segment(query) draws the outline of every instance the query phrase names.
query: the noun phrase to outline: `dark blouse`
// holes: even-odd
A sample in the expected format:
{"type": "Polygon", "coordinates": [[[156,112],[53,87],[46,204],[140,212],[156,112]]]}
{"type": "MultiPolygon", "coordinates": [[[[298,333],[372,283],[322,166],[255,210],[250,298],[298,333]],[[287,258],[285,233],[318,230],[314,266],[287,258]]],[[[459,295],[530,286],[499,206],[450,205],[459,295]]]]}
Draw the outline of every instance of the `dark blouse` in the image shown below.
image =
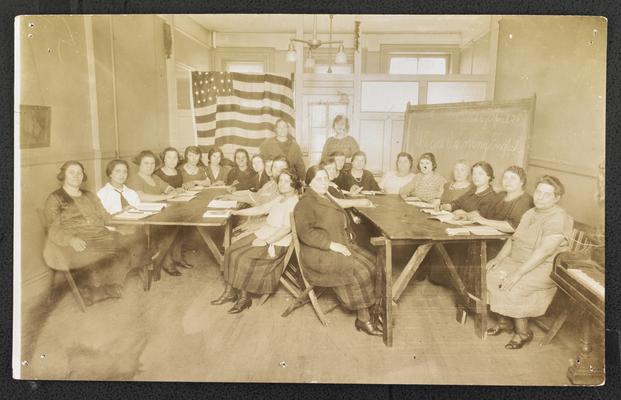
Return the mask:
{"type": "Polygon", "coordinates": [[[217,176],[214,176],[211,167],[209,166],[204,167],[208,178],[209,178],[212,184],[217,181],[221,181],[225,183],[227,182],[228,175],[231,169],[231,168],[227,166],[221,165],[217,176]]]}
{"type": "Polygon", "coordinates": [[[483,215],[487,214],[490,206],[494,204],[498,195],[490,186],[484,191],[479,193],[475,193],[477,187],[473,187],[456,200],[450,203],[453,211],[460,209],[469,212],[477,210],[483,215]]]}
{"type": "Polygon", "coordinates": [[[443,192],[441,198],[441,203],[443,204],[450,203],[456,200],[471,189],[472,185],[467,186],[463,188],[452,188],[453,182],[446,182],[444,185],[443,192]]]}
{"type": "Polygon", "coordinates": [[[187,183],[187,182],[196,181],[202,181],[206,179],[207,178],[207,174],[205,169],[203,166],[199,166],[198,165],[196,174],[192,175],[186,171],[185,166],[184,168],[183,166],[179,168],[178,172],[180,172],[182,177],[182,182],[187,183]]]}
{"type": "Polygon", "coordinates": [[[524,193],[520,196],[510,201],[505,201],[506,192],[500,192],[496,197],[494,202],[490,205],[485,212],[481,212],[481,215],[485,218],[493,220],[507,221],[514,229],[518,226],[522,216],[525,212],[534,206],[532,197],[529,193],[524,193]]]}
{"type": "Polygon", "coordinates": [[[358,179],[351,174],[351,170],[349,170],[344,172],[342,171],[338,178],[334,182],[343,190],[349,191],[354,184],[360,187],[364,190],[368,190],[379,191],[381,190],[376,180],[371,172],[367,170],[363,170],[362,176],[358,179]]]}
{"type": "Polygon", "coordinates": [[[255,175],[255,184],[250,190],[255,192],[261,189],[265,184],[271,180],[271,179],[264,171],[259,175],[255,175]]]}
{"type": "Polygon", "coordinates": [[[252,168],[248,167],[245,171],[241,171],[237,166],[229,172],[226,183],[228,185],[232,185],[236,181],[238,182],[235,184],[236,190],[248,190],[256,186],[257,182],[256,180],[257,174],[252,168]]]}
{"type": "Polygon", "coordinates": [[[159,169],[154,173],[160,178],[174,188],[178,188],[182,186],[183,182],[183,178],[182,173],[178,170],[177,169],[177,174],[172,176],[166,174],[160,169],[159,169]]]}

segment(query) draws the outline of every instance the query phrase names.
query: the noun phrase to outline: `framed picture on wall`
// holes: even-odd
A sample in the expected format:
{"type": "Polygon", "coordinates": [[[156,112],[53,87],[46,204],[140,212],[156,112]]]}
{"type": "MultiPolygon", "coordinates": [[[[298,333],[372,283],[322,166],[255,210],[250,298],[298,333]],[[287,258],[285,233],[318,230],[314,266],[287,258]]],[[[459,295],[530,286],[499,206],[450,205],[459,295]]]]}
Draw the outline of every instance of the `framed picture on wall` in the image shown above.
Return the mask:
{"type": "Polygon", "coordinates": [[[24,105],[20,105],[20,141],[22,149],[48,147],[50,146],[51,116],[51,107],[47,106],[24,105]]]}

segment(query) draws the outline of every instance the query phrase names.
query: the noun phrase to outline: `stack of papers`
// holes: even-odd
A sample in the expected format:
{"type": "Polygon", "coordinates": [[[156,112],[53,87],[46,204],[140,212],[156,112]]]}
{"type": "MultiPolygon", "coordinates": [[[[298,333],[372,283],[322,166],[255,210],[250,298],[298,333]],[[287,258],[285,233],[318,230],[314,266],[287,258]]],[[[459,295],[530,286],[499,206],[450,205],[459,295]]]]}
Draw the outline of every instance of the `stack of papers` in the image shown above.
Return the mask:
{"type": "Polygon", "coordinates": [[[457,219],[454,214],[446,211],[434,211],[428,213],[432,215],[432,216],[426,218],[431,219],[435,219],[441,222],[456,225],[470,225],[474,224],[474,222],[466,220],[457,219]]]}
{"type": "Polygon", "coordinates": [[[203,187],[201,186],[197,187],[192,188],[194,189],[187,190],[181,195],[196,195],[200,193],[203,187]]]}
{"type": "Polygon", "coordinates": [[[466,228],[446,228],[446,231],[449,236],[464,235],[470,235],[470,231],[466,228]]]}
{"type": "Polygon", "coordinates": [[[406,200],[406,203],[420,208],[434,208],[435,206],[429,203],[421,201],[412,201],[406,200]]]}
{"type": "Polygon", "coordinates": [[[469,235],[471,234],[481,236],[486,236],[503,235],[503,233],[494,228],[486,226],[466,226],[459,228],[447,228],[446,231],[449,236],[462,235],[469,235]]]}
{"type": "Polygon", "coordinates": [[[360,193],[364,195],[372,195],[383,194],[383,192],[381,191],[366,190],[362,190],[360,193]]]}
{"type": "Polygon", "coordinates": [[[235,200],[221,200],[213,199],[208,205],[209,208],[224,209],[236,209],[237,207],[237,201],[235,200]]]}
{"type": "Polygon", "coordinates": [[[197,196],[193,194],[181,194],[177,196],[168,200],[170,202],[187,202],[195,198],[197,196]]]}
{"type": "Polygon", "coordinates": [[[147,211],[133,210],[126,210],[128,211],[123,211],[115,215],[114,216],[115,219],[128,220],[138,220],[155,214],[156,212],[147,211]]]}
{"type": "Polygon", "coordinates": [[[153,202],[155,203],[140,203],[134,207],[138,210],[143,211],[145,211],[158,212],[162,210],[162,208],[166,207],[166,203],[157,203],[153,202]]]}
{"type": "Polygon", "coordinates": [[[427,209],[422,209],[419,211],[432,215],[432,216],[445,215],[453,215],[451,212],[443,210],[427,209]]]}
{"type": "Polygon", "coordinates": [[[231,210],[208,210],[203,214],[203,218],[227,218],[231,216],[231,210]]]}

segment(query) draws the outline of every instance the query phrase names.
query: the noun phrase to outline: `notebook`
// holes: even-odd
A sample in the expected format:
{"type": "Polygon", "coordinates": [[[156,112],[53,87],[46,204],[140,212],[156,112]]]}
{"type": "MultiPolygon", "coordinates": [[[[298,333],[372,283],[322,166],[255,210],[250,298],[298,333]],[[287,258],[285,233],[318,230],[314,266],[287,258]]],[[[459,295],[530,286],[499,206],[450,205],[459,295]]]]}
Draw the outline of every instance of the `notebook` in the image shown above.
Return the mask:
{"type": "Polygon", "coordinates": [[[140,203],[134,207],[138,210],[158,212],[162,210],[167,205],[164,203],[157,203],[153,202],[155,203],[140,203]]]}
{"type": "Polygon", "coordinates": [[[208,205],[209,208],[228,209],[232,209],[237,208],[237,201],[235,200],[221,200],[213,199],[215,200],[211,200],[211,201],[208,205]]]}
{"type": "Polygon", "coordinates": [[[136,210],[127,210],[129,211],[124,211],[119,213],[114,216],[114,219],[129,220],[138,220],[155,214],[155,212],[149,212],[143,211],[143,212],[136,210]]]}
{"type": "Polygon", "coordinates": [[[208,210],[203,214],[203,218],[226,218],[230,217],[232,211],[228,210],[208,210]]]}

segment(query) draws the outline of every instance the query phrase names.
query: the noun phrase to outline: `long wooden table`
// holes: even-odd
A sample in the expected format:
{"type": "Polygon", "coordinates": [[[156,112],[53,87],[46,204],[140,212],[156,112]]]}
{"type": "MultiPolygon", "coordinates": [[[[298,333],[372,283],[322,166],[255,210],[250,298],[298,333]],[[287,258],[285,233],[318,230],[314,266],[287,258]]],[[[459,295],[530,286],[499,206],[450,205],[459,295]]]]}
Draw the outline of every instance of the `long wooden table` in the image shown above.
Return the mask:
{"type": "MultiPolygon", "coordinates": [[[[213,231],[209,228],[220,227],[224,228],[224,235],[223,246],[225,251],[231,243],[231,227],[230,218],[204,218],[203,215],[208,208],[209,202],[215,198],[226,193],[226,189],[222,188],[207,188],[198,193],[194,199],[186,202],[177,202],[171,201],[167,202],[167,206],[158,213],[138,220],[127,220],[116,218],[111,219],[114,224],[144,226],[148,239],[150,236],[150,226],[195,226],[213,256],[222,268],[223,255],[214,241],[211,235],[213,231]]],[[[156,278],[160,275],[161,262],[155,272],[156,278]]],[[[160,251],[167,252],[169,247],[161,248],[160,251]]]]}
{"type": "Polygon", "coordinates": [[[446,232],[446,228],[455,226],[430,219],[428,214],[421,212],[419,208],[407,204],[397,195],[378,195],[368,197],[377,207],[356,209],[381,232],[381,236],[371,238],[371,244],[377,248],[377,263],[378,269],[376,287],[382,294],[380,300],[384,322],[384,343],[388,346],[392,346],[393,342],[394,310],[401,295],[426,256],[434,246],[445,262],[450,279],[459,296],[459,302],[469,311],[475,313],[475,331],[481,339],[486,337],[487,322],[486,285],[487,240],[504,240],[510,235],[486,236],[449,236],[446,232]],[[476,293],[469,293],[444,245],[444,243],[465,242],[469,244],[471,254],[478,250],[479,260],[477,267],[480,277],[480,283],[476,293]],[[392,278],[393,263],[392,246],[405,246],[418,246],[396,281],[392,278]]]}

